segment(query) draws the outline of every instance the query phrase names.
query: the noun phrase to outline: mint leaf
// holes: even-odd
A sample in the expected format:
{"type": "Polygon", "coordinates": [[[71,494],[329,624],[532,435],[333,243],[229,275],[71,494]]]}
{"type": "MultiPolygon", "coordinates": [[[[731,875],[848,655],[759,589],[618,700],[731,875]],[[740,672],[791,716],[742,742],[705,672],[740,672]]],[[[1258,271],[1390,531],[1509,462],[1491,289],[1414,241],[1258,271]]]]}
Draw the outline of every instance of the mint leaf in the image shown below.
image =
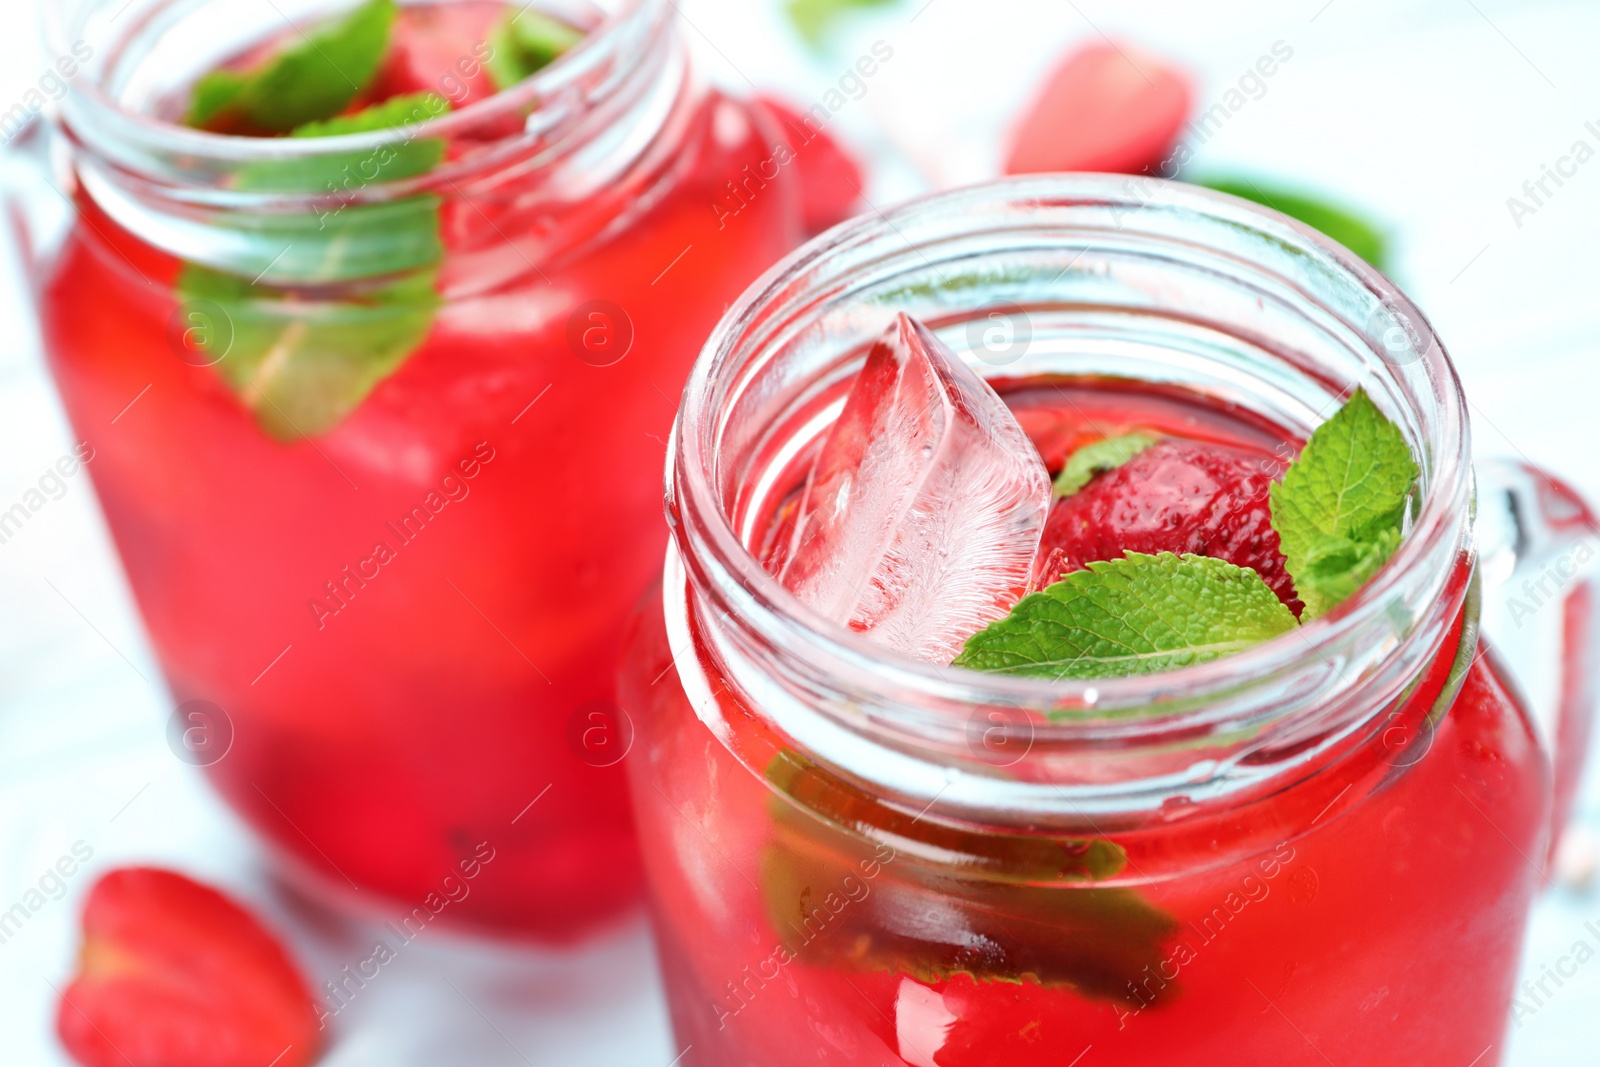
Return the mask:
{"type": "Polygon", "coordinates": [[[773,831],[760,856],[761,887],[773,933],[790,952],[816,965],[902,974],[930,984],[964,974],[977,981],[1039,984],[1073,989],[1086,996],[1136,1003],[1134,985],[1165,957],[1180,924],[1133,889],[1096,886],[1093,881],[1120,873],[1126,863],[1123,850],[1113,842],[977,832],[897,809],[787,750],[770,763],[766,776],[783,796],[773,800],[773,831]],[[928,860],[927,855],[950,857],[948,866],[928,860]]]}
{"type": "Polygon", "coordinates": [[[1229,655],[1295,628],[1296,618],[1256,572],[1215,558],[1167,553],[1152,555],[1128,552],[1123,559],[1096,562],[1021,600],[1008,615],[973,635],[952,665],[990,672],[1031,675],[1055,679],[1120,677],[1171,670],[1229,655]]]}
{"type": "Polygon", "coordinates": [[[852,11],[866,8],[890,6],[899,0],[790,0],[787,9],[790,20],[804,40],[813,47],[820,47],[833,26],[852,11]]]}
{"type": "Polygon", "coordinates": [[[361,298],[336,301],[295,299],[230,274],[188,263],[178,277],[179,301],[208,300],[220,306],[230,321],[222,328],[208,331],[204,346],[216,356],[215,369],[270,436],[286,441],[323,433],[334,427],[421,344],[430,329],[439,299],[433,289],[433,274],[426,271],[372,290],[361,298]]]}
{"type": "Polygon", "coordinates": [[[394,0],[369,0],[341,20],[309,34],[298,34],[298,41],[250,71],[218,70],[200,79],[193,90],[190,108],[184,120],[187,125],[224,133],[285,133],[305,123],[337,115],[371,84],[386,51],[396,10],[394,0]]]}
{"type": "Polygon", "coordinates": [[[1158,438],[1151,434],[1135,432],[1108,438],[1082,447],[1073,452],[1056,478],[1053,487],[1053,495],[1056,499],[1072,496],[1085,487],[1096,474],[1116,469],[1157,442],[1158,438]]]}
{"type": "Polygon", "coordinates": [[[1389,558],[1398,545],[1406,504],[1420,472],[1402,431],[1381,412],[1362,389],[1357,389],[1335,415],[1318,427],[1284,477],[1270,488],[1272,519],[1289,572],[1305,605],[1305,619],[1324,614],[1359,587],[1389,558]]]}
{"type": "Polygon", "coordinates": [[[1347,209],[1307,195],[1276,186],[1264,186],[1253,179],[1242,177],[1221,177],[1197,180],[1196,184],[1261,204],[1306,224],[1338,242],[1378,269],[1384,269],[1388,253],[1386,237],[1376,226],[1347,209]]]}
{"type": "MultiPolygon", "coordinates": [[[[300,284],[347,282],[378,276],[412,273],[354,298],[302,300],[270,284],[249,284],[241,277],[188,263],[177,281],[178,299],[214,301],[229,319],[214,368],[254,413],[265,432],[284,441],[331,430],[420,345],[430,329],[439,300],[433,288],[433,267],[442,256],[438,196],[420,195],[384,203],[343,205],[335,194],[332,203],[315,213],[298,209],[287,214],[245,213],[230,216],[231,229],[247,233],[267,268],[300,284]]],[[[444,156],[444,142],[427,138],[299,160],[266,160],[242,169],[235,183],[239,189],[316,192],[415,176],[431,170],[444,156]]],[[[423,93],[394,98],[354,114],[310,123],[293,130],[291,137],[323,137],[374,131],[423,121],[446,111],[449,104],[435,94],[423,93]]]]}
{"type": "Polygon", "coordinates": [[[543,13],[525,7],[499,23],[489,36],[490,54],[484,65],[497,90],[507,89],[547,66],[580,42],[585,35],[575,27],[543,13]]]}

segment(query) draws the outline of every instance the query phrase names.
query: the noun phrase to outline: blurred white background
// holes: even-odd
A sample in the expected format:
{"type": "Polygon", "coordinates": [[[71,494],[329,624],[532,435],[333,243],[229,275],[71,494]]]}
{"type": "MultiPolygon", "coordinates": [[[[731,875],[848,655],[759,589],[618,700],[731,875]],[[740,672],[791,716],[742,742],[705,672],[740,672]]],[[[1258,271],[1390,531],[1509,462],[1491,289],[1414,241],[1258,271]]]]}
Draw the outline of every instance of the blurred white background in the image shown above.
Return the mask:
{"type": "MultiPolygon", "coordinates": [[[[995,174],[1007,126],[1046,69],[1070,45],[1108,35],[1168,57],[1194,72],[1204,109],[1278,40],[1293,48],[1293,59],[1199,151],[1191,172],[1242,170],[1338,198],[1382,223],[1396,249],[1390,272],[1430,315],[1456,360],[1473,406],[1478,452],[1519,456],[1550,468],[1600,500],[1600,319],[1595,252],[1600,231],[1600,161],[1584,167],[1519,227],[1506,202],[1581,138],[1600,148],[1600,5],[1508,0],[900,0],[850,16],[819,50],[802,45],[777,0],[679,0],[685,32],[709,75],[736,91],[775,90],[804,107],[818,100],[875,40],[888,41],[895,53],[833,129],[871,163],[870,200],[879,207],[915,193],[995,174]]],[[[169,707],[118,570],[87,482],[81,479],[0,549],[0,910],[12,904],[76,840],[93,847],[90,869],[0,947],[0,1022],[10,1063],[65,1064],[52,1036],[53,989],[71,975],[78,899],[97,869],[132,860],[169,861],[233,889],[290,929],[312,975],[335,974],[357,937],[294,911],[265,886],[256,852],[190,769],[171,757],[161,734],[169,707]]],[[[641,921],[595,947],[577,965],[509,959],[488,950],[405,959],[373,996],[358,1003],[329,1065],[459,1062],[666,1067],[674,1055],[641,921]],[[439,981],[445,972],[476,994],[465,1004],[439,981]]],[[[69,447],[69,438],[41,363],[27,305],[28,286],[8,254],[0,268],[0,500],[13,500],[69,447]]],[[[1600,963],[1590,964],[1508,1034],[1510,1064],[1585,1065],[1600,1062],[1600,963]]],[[[1600,927],[1600,894],[1568,886],[1548,893],[1535,914],[1525,964],[1535,976],[1600,927]]],[[[45,70],[31,0],[0,0],[0,113],[16,103],[45,70]]],[[[1600,774],[1591,773],[1578,815],[1591,836],[1600,830],[1600,774]]]]}

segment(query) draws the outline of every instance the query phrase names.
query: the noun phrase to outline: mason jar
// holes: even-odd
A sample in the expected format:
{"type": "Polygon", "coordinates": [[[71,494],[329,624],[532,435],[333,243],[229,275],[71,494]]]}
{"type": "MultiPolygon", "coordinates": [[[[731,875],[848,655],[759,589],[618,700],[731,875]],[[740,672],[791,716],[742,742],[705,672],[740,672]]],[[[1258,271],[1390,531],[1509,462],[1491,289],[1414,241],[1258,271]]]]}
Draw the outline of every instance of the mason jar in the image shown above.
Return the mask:
{"type": "Polygon", "coordinates": [[[325,897],[360,907],[434,908],[468,868],[481,873],[447,919],[545,938],[574,938],[639,900],[643,885],[620,760],[629,736],[614,699],[614,665],[626,619],[660,565],[659,471],[678,393],[698,347],[732,297],[800,239],[800,199],[788,168],[727,209],[729,183],[770,163],[779,129],[769,112],[722,94],[695,74],[668,0],[553,3],[547,9],[586,31],[580,44],[535,75],[498,94],[446,110],[488,60],[491,44],[441,58],[429,112],[405,127],[322,138],[247,138],[194,130],[175,121],[194,78],[252,47],[349,7],[320,1],[243,5],[218,0],[67,0],[47,13],[51,47],[75,67],[57,118],[16,138],[42,165],[23,200],[45,352],[172,696],[174,752],[196,765],[273,848],[285,871],[325,897]]]}
{"type": "Polygon", "coordinates": [[[831,230],[766,274],[723,316],[689,381],[669,457],[666,505],[672,532],[660,594],[635,619],[620,693],[639,733],[629,764],[673,1020],[685,1065],[769,1067],[817,1063],[967,1067],[980,1064],[1491,1064],[1499,1060],[1527,911],[1543,879],[1556,794],[1569,799],[1576,758],[1552,781],[1552,750],[1579,751],[1592,700],[1594,515],[1560,481],[1517,464],[1481,467],[1479,561],[1467,408],[1450,362],[1426,320],[1394,285],[1341,247],[1279,215],[1210,191],[1158,181],[1086,175],[1015,179],[939,195],[831,230]],[[1396,555],[1355,596],[1289,634],[1217,660],[1160,674],[1076,682],[987,674],[901,657],[805,607],[763,566],[764,538],[800,485],[871,345],[900,311],[920,320],[1009,400],[1089,381],[1172,395],[1276,429],[1281,444],[1302,443],[1357,385],[1400,427],[1421,467],[1417,502],[1396,555]],[[1531,611],[1549,635],[1505,659],[1480,633],[1539,567],[1561,575],[1531,611]]]}

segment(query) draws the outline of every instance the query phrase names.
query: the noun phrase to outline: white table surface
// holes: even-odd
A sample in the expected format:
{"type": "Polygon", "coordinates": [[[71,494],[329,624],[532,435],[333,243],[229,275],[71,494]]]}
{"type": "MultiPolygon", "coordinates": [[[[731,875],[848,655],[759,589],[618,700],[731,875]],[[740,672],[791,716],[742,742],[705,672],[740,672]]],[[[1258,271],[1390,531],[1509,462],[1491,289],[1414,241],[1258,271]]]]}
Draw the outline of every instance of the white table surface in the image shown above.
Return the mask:
{"type": "MultiPolygon", "coordinates": [[[[889,41],[896,54],[838,118],[838,129],[875,162],[870,198],[880,206],[927,188],[979,179],[995,171],[1002,129],[1042,70],[1068,42],[1111,33],[1182,61],[1197,73],[1207,105],[1279,39],[1295,56],[1202,150],[1193,169],[1243,169],[1333,193],[1378,217],[1397,239],[1393,273],[1433,319],[1455,358],[1473,404],[1479,453],[1520,455],[1551,468],[1600,500],[1600,319],[1594,249],[1600,236],[1600,159],[1592,163],[1518,228],[1505,202],[1580,137],[1600,146],[1584,122],[1600,122],[1600,5],[1480,0],[1219,0],[1201,5],[1173,0],[911,0],[854,18],[824,55],[796,45],[772,0],[681,0],[687,33],[711,74],[732,87],[776,88],[808,107],[873,40],[889,41]]],[[[10,906],[77,840],[94,849],[90,865],[0,948],[0,1025],[9,1064],[67,1064],[52,1035],[53,989],[71,975],[80,897],[99,871],[128,861],[173,864],[238,893],[287,931],[312,976],[330,976],[357,954],[361,936],[281,899],[263,875],[261,855],[192,769],[174,759],[162,738],[168,700],[135,613],[87,480],[80,478],[0,549],[0,910],[10,906]]],[[[425,946],[388,968],[343,1017],[329,1067],[446,1063],[665,1067],[676,1056],[642,918],[574,955],[560,959],[473,946],[425,946]]],[[[69,447],[69,436],[39,356],[21,281],[9,259],[0,268],[0,502],[11,502],[69,447]]],[[[1600,1063],[1600,962],[1590,962],[1508,1036],[1510,1064],[1559,1066],[1600,1063]]],[[[1525,968],[1535,975],[1583,940],[1600,949],[1600,894],[1561,887],[1540,900],[1530,929],[1525,968]]],[[[0,113],[44,71],[28,0],[0,0],[0,113]]],[[[1578,822],[1600,834],[1600,773],[1589,774],[1578,822]]]]}

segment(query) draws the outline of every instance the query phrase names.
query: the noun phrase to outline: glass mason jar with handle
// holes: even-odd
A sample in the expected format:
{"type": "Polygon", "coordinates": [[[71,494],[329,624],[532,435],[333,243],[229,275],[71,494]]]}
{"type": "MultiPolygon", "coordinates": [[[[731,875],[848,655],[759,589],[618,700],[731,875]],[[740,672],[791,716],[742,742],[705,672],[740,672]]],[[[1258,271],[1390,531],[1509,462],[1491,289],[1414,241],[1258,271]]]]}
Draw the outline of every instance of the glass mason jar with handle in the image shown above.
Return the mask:
{"type": "Polygon", "coordinates": [[[1467,409],[1449,361],[1425,319],[1393,285],[1342,248],[1272,212],[1187,186],[1093,175],[1016,180],[945,194],[832,230],[772,270],[731,309],[703,351],[678,418],[667,476],[670,543],[661,596],[636,618],[620,693],[639,730],[630,766],[674,1022],[686,1064],[767,1067],[817,1062],[955,1067],[996,1063],[1487,1064],[1499,1060],[1527,909],[1542,880],[1555,796],[1568,803],[1577,759],[1552,759],[1552,744],[1580,741],[1592,704],[1593,584],[1573,560],[1592,556],[1598,527],[1584,504],[1547,474],[1496,466],[1482,500],[1491,556],[1477,557],[1467,409]],[[873,343],[899,311],[918,319],[989,380],[1035,439],[1053,409],[1080,414],[1107,395],[1142,418],[1179,396],[1189,426],[1272,427],[1285,457],[1359,385],[1403,432],[1422,472],[1403,540],[1390,562],[1340,606],[1285,635],[1232,655],[1170,672],[1078,682],[986,674],[899,657],[809,610],[766,571],[761,557],[873,343]],[[1480,616],[1501,622],[1527,567],[1567,559],[1536,611],[1549,640],[1492,646],[1480,637],[1480,616]],[[1556,693],[1541,723],[1522,693],[1556,693]]]}
{"type": "Polygon", "coordinates": [[[464,102],[462,87],[493,61],[494,36],[452,49],[428,28],[475,16],[488,25],[518,5],[450,3],[400,7],[411,77],[429,82],[422,121],[336,136],[230,137],[177,124],[197,77],[268,41],[292,48],[352,5],[70,1],[49,13],[52,47],[79,64],[57,121],[18,140],[47,150],[50,165],[25,183],[44,347],[76,435],[93,450],[89,470],[185,729],[227,733],[195,754],[218,789],[317,891],[420,907],[466,865],[483,872],[449,918],[547,938],[575,937],[638,899],[642,887],[620,758],[630,727],[617,713],[612,680],[623,625],[659,563],[659,468],[678,393],[698,347],[731,297],[800,239],[800,199],[787,173],[764,184],[730,220],[726,185],[769,158],[779,129],[768,112],[723,96],[694,75],[666,0],[551,5],[583,35],[560,59],[500,93],[464,102]]]}

